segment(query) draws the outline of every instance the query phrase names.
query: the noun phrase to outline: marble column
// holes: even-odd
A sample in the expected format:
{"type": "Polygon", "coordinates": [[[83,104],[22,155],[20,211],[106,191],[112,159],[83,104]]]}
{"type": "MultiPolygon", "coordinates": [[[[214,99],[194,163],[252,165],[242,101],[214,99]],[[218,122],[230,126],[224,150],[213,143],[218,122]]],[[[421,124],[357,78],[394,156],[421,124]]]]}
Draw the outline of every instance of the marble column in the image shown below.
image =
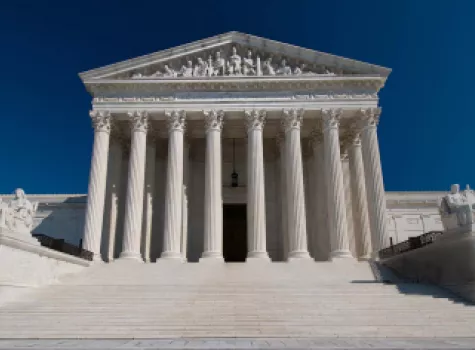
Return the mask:
{"type": "Polygon", "coordinates": [[[152,129],[148,131],[146,157],[145,180],[144,209],[143,232],[143,258],[145,262],[150,262],[151,241],[152,233],[153,210],[153,206],[155,186],[155,175],[156,143],[156,139],[152,129]]]}
{"type": "Polygon", "coordinates": [[[115,246],[117,231],[118,211],[119,199],[121,191],[121,172],[122,168],[123,146],[124,141],[122,135],[115,131],[112,136],[110,143],[110,153],[109,157],[110,167],[110,176],[108,185],[109,187],[109,194],[110,210],[108,220],[109,220],[108,231],[107,258],[108,262],[114,260],[115,246]]]}
{"type": "Polygon", "coordinates": [[[325,176],[327,187],[328,225],[330,233],[330,245],[331,247],[330,258],[352,258],[349,248],[349,244],[347,234],[347,223],[342,166],[341,161],[339,135],[339,123],[341,114],[340,110],[331,109],[329,110],[322,110],[323,125],[325,168],[326,172],[325,176]]]}
{"type": "Polygon", "coordinates": [[[369,216],[371,231],[373,253],[375,254],[380,250],[389,246],[389,235],[387,227],[386,206],[385,192],[384,188],[380,157],[380,153],[376,128],[379,120],[380,108],[370,108],[361,110],[361,133],[362,153],[364,165],[369,216]]]}
{"type": "Polygon", "coordinates": [[[134,260],[142,262],[140,247],[141,243],[144,187],[147,132],[149,122],[149,118],[147,113],[143,111],[137,111],[133,112],[129,112],[129,116],[131,125],[131,145],[128,170],[128,176],[126,198],[123,244],[120,258],[134,260]]]}
{"type": "Polygon", "coordinates": [[[185,111],[172,111],[167,113],[169,137],[166,192],[165,203],[165,213],[164,240],[163,251],[161,255],[161,259],[175,259],[182,262],[181,249],[182,216],[183,194],[183,161],[184,143],[185,115],[185,111]]]}
{"type": "Polygon", "coordinates": [[[280,169],[279,173],[280,191],[281,213],[281,226],[282,252],[283,260],[286,261],[288,257],[288,246],[289,248],[288,240],[289,240],[287,220],[288,219],[287,202],[286,179],[286,173],[287,169],[285,155],[285,132],[280,132],[277,136],[276,140],[279,151],[280,159],[279,163],[280,169]]]}
{"type": "Polygon", "coordinates": [[[365,181],[363,159],[361,149],[361,141],[359,133],[354,133],[349,135],[348,153],[349,161],[352,202],[352,209],[354,224],[354,230],[356,237],[358,257],[360,259],[369,259],[371,252],[371,239],[369,219],[367,205],[367,201],[365,181]]]}
{"type": "Polygon", "coordinates": [[[301,259],[310,259],[307,243],[307,233],[305,204],[303,174],[302,155],[301,148],[300,129],[304,111],[300,109],[283,110],[283,125],[285,133],[285,144],[286,174],[287,208],[287,221],[289,240],[289,245],[288,260],[301,259]]]}
{"type": "Polygon", "coordinates": [[[109,112],[90,111],[90,115],[94,129],[94,141],[90,172],[86,212],[83,248],[94,253],[94,260],[101,261],[100,250],[102,229],[104,213],[104,207],[106,188],[107,168],[111,119],[109,112]]]}
{"type": "Polygon", "coordinates": [[[313,216],[315,221],[314,244],[313,249],[315,253],[315,260],[323,261],[324,260],[328,260],[330,250],[329,233],[327,227],[327,203],[326,194],[327,190],[325,182],[324,149],[321,125],[319,127],[313,130],[311,136],[311,142],[313,153],[313,178],[314,184],[313,189],[315,192],[313,193],[314,201],[314,211],[313,216]]]}
{"type": "Polygon", "coordinates": [[[182,221],[181,244],[181,252],[183,261],[187,261],[187,241],[188,235],[188,208],[189,178],[190,168],[191,164],[190,157],[190,141],[189,139],[185,142],[184,153],[184,160],[183,165],[184,169],[183,182],[183,193],[182,216],[182,221]]]}
{"type": "Polygon", "coordinates": [[[266,260],[270,260],[267,252],[266,243],[266,218],[265,195],[264,170],[263,141],[263,131],[266,115],[265,111],[259,110],[254,110],[250,111],[245,111],[245,115],[247,126],[248,149],[247,176],[247,218],[248,250],[247,261],[254,259],[266,260]]]}
{"type": "Polygon", "coordinates": [[[224,113],[223,111],[210,110],[212,111],[205,111],[206,149],[205,160],[205,192],[204,211],[205,215],[204,220],[204,250],[200,261],[207,260],[224,261],[223,256],[223,230],[222,221],[223,217],[222,188],[222,153],[221,134],[223,125],[224,113]]]}

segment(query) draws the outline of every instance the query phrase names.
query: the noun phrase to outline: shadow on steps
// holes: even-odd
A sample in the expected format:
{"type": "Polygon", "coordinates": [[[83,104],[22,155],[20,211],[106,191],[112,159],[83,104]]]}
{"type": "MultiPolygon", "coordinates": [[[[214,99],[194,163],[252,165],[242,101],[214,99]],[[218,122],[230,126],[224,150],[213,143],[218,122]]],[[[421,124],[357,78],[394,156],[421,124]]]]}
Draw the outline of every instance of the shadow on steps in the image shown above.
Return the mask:
{"type": "Polygon", "coordinates": [[[450,291],[439,286],[427,283],[421,283],[416,281],[412,281],[399,275],[393,270],[377,261],[371,260],[369,263],[375,279],[373,280],[354,280],[350,283],[361,284],[367,284],[378,283],[391,284],[395,286],[401,294],[430,296],[434,298],[442,298],[447,299],[455,303],[462,304],[468,306],[475,306],[472,302],[467,301],[450,291]]]}

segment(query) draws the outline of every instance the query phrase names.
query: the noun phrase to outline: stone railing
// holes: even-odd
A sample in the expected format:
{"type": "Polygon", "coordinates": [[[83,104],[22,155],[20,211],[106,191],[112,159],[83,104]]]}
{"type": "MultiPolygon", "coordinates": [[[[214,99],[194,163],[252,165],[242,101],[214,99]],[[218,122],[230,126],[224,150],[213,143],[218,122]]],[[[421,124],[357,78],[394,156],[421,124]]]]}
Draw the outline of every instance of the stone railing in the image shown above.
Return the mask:
{"type": "Polygon", "coordinates": [[[430,231],[428,232],[416,237],[411,237],[407,240],[394,245],[393,245],[391,241],[391,246],[387,248],[383,249],[378,252],[379,259],[387,259],[405,252],[420,248],[432,243],[440,236],[445,232],[441,231],[430,231]]]}
{"type": "Polygon", "coordinates": [[[92,261],[93,259],[93,253],[89,251],[82,248],[82,239],[78,247],[72,244],[65,242],[64,239],[56,239],[46,235],[42,234],[32,234],[40,242],[42,246],[58,251],[63,253],[81,258],[85,260],[92,261]]]}

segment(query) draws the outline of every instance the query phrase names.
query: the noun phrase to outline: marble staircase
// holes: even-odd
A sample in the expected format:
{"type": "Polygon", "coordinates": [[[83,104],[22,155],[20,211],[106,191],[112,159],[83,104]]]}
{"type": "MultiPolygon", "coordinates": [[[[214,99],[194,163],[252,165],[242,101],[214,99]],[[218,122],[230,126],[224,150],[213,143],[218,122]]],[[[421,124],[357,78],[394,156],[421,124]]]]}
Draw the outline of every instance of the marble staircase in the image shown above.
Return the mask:
{"type": "Polygon", "coordinates": [[[0,307],[0,338],[169,338],[192,337],[431,337],[462,337],[475,335],[475,308],[432,286],[404,284],[392,285],[375,282],[370,266],[366,263],[345,261],[336,262],[254,263],[219,264],[207,263],[185,264],[161,262],[150,264],[118,261],[113,263],[96,265],[79,274],[65,277],[60,284],[40,289],[25,300],[11,303],[0,307]]]}

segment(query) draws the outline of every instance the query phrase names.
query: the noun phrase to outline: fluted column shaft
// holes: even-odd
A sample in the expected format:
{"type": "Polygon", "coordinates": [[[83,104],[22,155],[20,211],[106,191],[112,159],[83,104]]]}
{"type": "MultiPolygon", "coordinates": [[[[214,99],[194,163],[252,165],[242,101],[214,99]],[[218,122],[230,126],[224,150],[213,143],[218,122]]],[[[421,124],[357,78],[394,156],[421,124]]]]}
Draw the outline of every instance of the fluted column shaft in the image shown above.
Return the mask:
{"type": "Polygon", "coordinates": [[[368,213],[367,201],[365,181],[363,159],[361,149],[361,142],[359,134],[356,134],[351,137],[348,149],[350,176],[352,199],[352,209],[355,227],[354,229],[355,235],[358,235],[356,242],[358,243],[357,250],[359,257],[364,259],[368,258],[371,252],[371,244],[370,227],[368,213]]]}
{"type": "Polygon", "coordinates": [[[254,110],[252,111],[245,111],[247,126],[248,143],[247,186],[247,217],[248,239],[248,252],[247,259],[253,259],[255,258],[268,260],[269,258],[266,248],[266,220],[264,170],[263,147],[263,129],[265,122],[265,111],[260,111],[254,110]]]}
{"type": "Polygon", "coordinates": [[[285,132],[285,152],[287,171],[286,175],[287,205],[289,244],[288,260],[306,258],[310,258],[307,245],[307,236],[305,206],[302,159],[300,131],[303,115],[303,110],[293,110],[284,110],[283,120],[283,124],[285,132]]]}
{"type": "Polygon", "coordinates": [[[368,205],[373,251],[375,253],[389,245],[389,237],[386,218],[386,203],[382,172],[381,166],[380,153],[376,128],[379,120],[380,109],[375,108],[361,111],[362,117],[361,124],[362,128],[361,133],[362,152],[364,167],[368,205]]]}
{"type": "Polygon", "coordinates": [[[313,172],[314,176],[313,180],[315,184],[313,188],[315,192],[313,195],[315,199],[314,217],[315,221],[315,234],[313,242],[314,244],[315,260],[328,260],[329,254],[329,233],[327,227],[327,204],[326,200],[327,194],[327,190],[325,180],[324,151],[323,136],[321,130],[312,132],[313,165],[313,172]]]}
{"type": "Polygon", "coordinates": [[[349,244],[347,234],[347,222],[345,202],[343,176],[340,151],[339,134],[339,121],[341,112],[338,110],[322,110],[323,123],[324,145],[327,192],[328,214],[328,223],[330,234],[330,241],[331,249],[330,258],[351,257],[351,253],[349,250],[349,244]]]}
{"type": "Polygon", "coordinates": [[[110,130],[110,114],[107,112],[102,112],[92,111],[90,114],[94,128],[94,142],[89,181],[84,234],[83,244],[83,248],[94,253],[94,260],[101,260],[100,251],[102,227],[104,214],[104,207],[106,187],[107,170],[110,130]]]}
{"type": "Polygon", "coordinates": [[[183,193],[182,216],[182,221],[181,244],[181,252],[183,260],[187,262],[187,255],[188,221],[188,194],[190,167],[190,145],[187,141],[184,150],[184,160],[183,164],[184,168],[183,187],[183,193]]]}
{"type": "Polygon", "coordinates": [[[204,220],[204,250],[201,259],[213,259],[223,261],[223,256],[222,252],[223,246],[222,236],[223,230],[222,219],[223,215],[222,198],[222,155],[221,134],[223,123],[224,111],[205,111],[205,118],[206,140],[205,168],[205,192],[204,211],[205,215],[204,220]]]}
{"type": "Polygon", "coordinates": [[[153,210],[153,206],[155,186],[155,169],[156,147],[156,140],[154,135],[149,135],[147,142],[145,177],[144,213],[143,228],[143,258],[145,262],[150,262],[151,241],[152,233],[153,210]]]}
{"type": "Polygon", "coordinates": [[[279,179],[280,183],[280,190],[281,212],[281,227],[283,258],[284,262],[288,257],[289,246],[288,242],[289,238],[288,231],[288,219],[287,200],[286,179],[287,165],[285,155],[285,133],[282,132],[278,134],[277,141],[280,157],[280,175],[279,179]]]}
{"type": "Polygon", "coordinates": [[[145,172],[146,149],[148,122],[148,115],[144,112],[130,112],[129,116],[131,124],[131,145],[129,163],[126,199],[124,229],[123,244],[120,258],[142,261],[140,248],[141,244],[142,221],[145,172]]]}
{"type": "Polygon", "coordinates": [[[181,251],[182,215],[183,197],[183,164],[185,117],[185,111],[174,111],[167,114],[169,134],[168,159],[167,174],[167,181],[165,203],[165,212],[164,243],[161,258],[174,259],[182,260],[181,251]]]}
{"type": "Polygon", "coordinates": [[[122,164],[123,147],[120,139],[116,138],[112,138],[110,145],[110,157],[109,162],[111,163],[110,170],[110,182],[109,186],[110,190],[109,194],[110,208],[108,230],[109,228],[107,251],[107,260],[111,262],[114,258],[117,229],[118,209],[122,164]]]}

